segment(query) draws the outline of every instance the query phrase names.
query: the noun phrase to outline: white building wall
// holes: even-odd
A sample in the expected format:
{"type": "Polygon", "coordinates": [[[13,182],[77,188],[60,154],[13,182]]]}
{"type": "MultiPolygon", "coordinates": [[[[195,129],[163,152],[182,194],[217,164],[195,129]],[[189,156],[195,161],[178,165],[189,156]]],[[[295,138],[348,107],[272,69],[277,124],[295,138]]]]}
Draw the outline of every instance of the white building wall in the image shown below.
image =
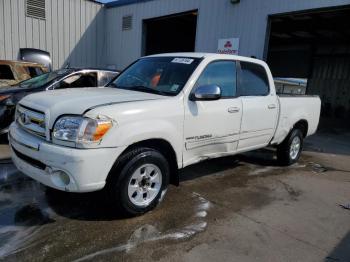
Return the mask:
{"type": "Polygon", "coordinates": [[[53,68],[60,68],[69,62],[71,66],[98,66],[104,64],[103,58],[104,36],[104,18],[103,14],[104,10],[102,5],[91,1],[83,0],[46,0],[46,20],[27,17],[25,13],[26,0],[0,0],[0,59],[13,60],[18,60],[19,48],[38,48],[50,52],[53,63],[53,68]]]}
{"type": "Polygon", "coordinates": [[[350,4],[350,0],[243,0],[238,4],[232,5],[229,0],[157,0],[110,8],[105,8],[101,5],[89,0],[46,0],[46,20],[43,20],[27,17],[25,13],[25,0],[0,0],[0,59],[6,59],[17,60],[19,48],[27,47],[43,49],[51,53],[54,68],[59,68],[69,62],[71,66],[83,66],[87,67],[104,66],[109,66],[121,69],[142,55],[142,26],[145,19],[198,9],[198,14],[196,45],[196,51],[207,52],[215,52],[217,48],[217,42],[219,38],[240,37],[240,54],[262,58],[265,44],[268,15],[316,8],[336,6],[350,4]],[[122,16],[133,14],[133,28],[129,31],[122,31],[122,16]]]}
{"type": "Polygon", "coordinates": [[[217,42],[219,38],[240,37],[240,55],[253,56],[263,58],[267,27],[268,15],[310,9],[350,4],[350,0],[243,0],[238,4],[231,4],[229,0],[154,0],[125,6],[106,8],[106,64],[111,65],[115,65],[118,69],[122,69],[131,62],[141,56],[142,52],[142,31],[143,19],[151,18],[198,9],[199,14],[197,24],[196,51],[201,52],[216,52],[217,48],[217,42]],[[133,28],[129,31],[122,31],[121,25],[123,15],[133,15],[133,28]]]}

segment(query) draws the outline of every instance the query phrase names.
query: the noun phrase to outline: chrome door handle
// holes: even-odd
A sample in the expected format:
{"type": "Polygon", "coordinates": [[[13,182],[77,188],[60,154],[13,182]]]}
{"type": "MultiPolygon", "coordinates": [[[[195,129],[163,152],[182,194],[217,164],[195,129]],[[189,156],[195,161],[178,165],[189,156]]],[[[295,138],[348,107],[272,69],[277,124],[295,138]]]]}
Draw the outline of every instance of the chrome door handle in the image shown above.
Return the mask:
{"type": "Polygon", "coordinates": [[[228,112],[231,113],[238,113],[240,110],[240,108],[236,107],[230,107],[229,109],[228,107],[228,112]]]}
{"type": "Polygon", "coordinates": [[[270,104],[269,106],[268,104],[268,109],[275,109],[276,107],[276,105],[274,104],[270,104]]]}

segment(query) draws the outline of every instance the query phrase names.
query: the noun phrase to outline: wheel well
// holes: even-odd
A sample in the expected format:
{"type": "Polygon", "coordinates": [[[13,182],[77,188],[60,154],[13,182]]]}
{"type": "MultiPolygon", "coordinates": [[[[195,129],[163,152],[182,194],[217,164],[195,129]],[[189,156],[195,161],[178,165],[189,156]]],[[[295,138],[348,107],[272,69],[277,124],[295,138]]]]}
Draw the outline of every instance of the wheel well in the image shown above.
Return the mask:
{"type": "Polygon", "coordinates": [[[300,129],[302,132],[304,137],[306,137],[308,130],[308,122],[305,120],[301,120],[299,121],[294,125],[294,129],[300,129]]]}
{"type": "Polygon", "coordinates": [[[154,149],[162,153],[167,160],[169,164],[170,170],[170,183],[177,186],[179,185],[178,167],[176,154],[171,144],[167,141],[163,139],[148,139],[150,140],[146,140],[138,142],[137,142],[127,147],[121,155],[121,156],[133,149],[140,147],[146,147],[154,149]]]}

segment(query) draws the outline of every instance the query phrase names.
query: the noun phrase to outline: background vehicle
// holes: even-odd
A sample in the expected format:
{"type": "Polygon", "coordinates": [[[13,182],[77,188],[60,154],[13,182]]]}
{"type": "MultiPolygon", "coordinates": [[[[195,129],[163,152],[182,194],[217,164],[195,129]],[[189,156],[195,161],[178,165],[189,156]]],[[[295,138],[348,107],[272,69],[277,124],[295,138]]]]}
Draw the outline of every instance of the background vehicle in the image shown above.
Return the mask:
{"type": "Polygon", "coordinates": [[[229,55],[194,53],[179,53],[158,55],[141,58],[130,66],[108,85],[112,88],[71,90],[40,93],[25,97],[18,105],[16,121],[10,126],[9,139],[11,144],[13,161],[19,170],[46,185],[63,191],[84,192],[105,189],[114,205],[124,212],[134,215],[146,212],[155,207],[165,192],[169,182],[176,183],[178,179],[177,169],[208,159],[249,151],[272,145],[277,147],[278,160],[284,165],[290,165],[298,160],[302,149],[304,137],[314,134],[318,126],[320,111],[320,97],[307,97],[277,96],[272,75],[266,63],[256,59],[229,55]]]}
{"type": "Polygon", "coordinates": [[[38,76],[21,82],[15,86],[0,89],[0,134],[6,133],[10,124],[14,118],[16,103],[25,96],[29,94],[47,90],[70,88],[91,87],[102,87],[105,85],[118,74],[118,72],[109,70],[87,69],[61,69],[38,76]]]}
{"type": "Polygon", "coordinates": [[[48,68],[40,64],[30,62],[18,61],[0,60],[0,91],[2,87],[6,87],[14,85],[20,82],[25,80],[42,74],[48,72],[48,68]]]}

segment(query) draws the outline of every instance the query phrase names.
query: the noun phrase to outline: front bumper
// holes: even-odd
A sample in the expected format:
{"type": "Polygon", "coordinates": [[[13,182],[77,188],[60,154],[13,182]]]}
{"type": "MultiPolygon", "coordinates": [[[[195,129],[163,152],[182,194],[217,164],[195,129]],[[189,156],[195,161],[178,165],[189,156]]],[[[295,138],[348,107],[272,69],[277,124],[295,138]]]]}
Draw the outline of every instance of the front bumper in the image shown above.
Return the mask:
{"type": "Polygon", "coordinates": [[[15,122],[11,124],[9,132],[9,140],[11,147],[12,159],[17,168],[23,173],[40,182],[50,187],[65,191],[76,192],[88,192],[102,189],[105,185],[107,176],[115,161],[126,147],[111,148],[83,149],[70,148],[52,144],[34,135],[30,134],[23,130],[15,122]]]}

